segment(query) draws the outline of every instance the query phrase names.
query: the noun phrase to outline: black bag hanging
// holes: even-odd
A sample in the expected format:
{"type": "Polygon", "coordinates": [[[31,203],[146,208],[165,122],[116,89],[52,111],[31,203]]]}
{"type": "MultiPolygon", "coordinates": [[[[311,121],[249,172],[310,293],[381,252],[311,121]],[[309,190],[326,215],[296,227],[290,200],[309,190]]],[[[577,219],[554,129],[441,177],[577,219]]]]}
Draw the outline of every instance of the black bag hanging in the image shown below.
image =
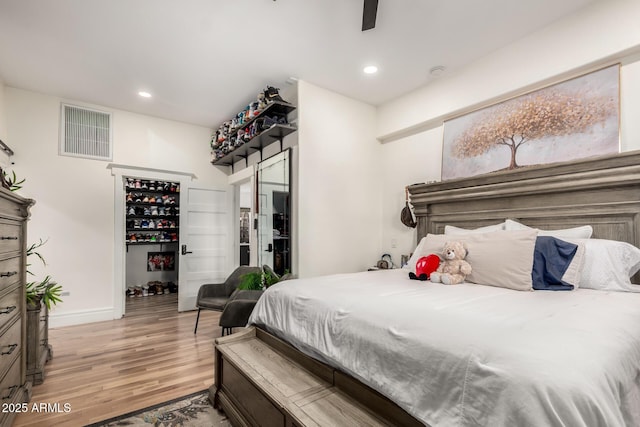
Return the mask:
{"type": "Polygon", "coordinates": [[[405,188],[405,199],[406,197],[405,206],[401,212],[400,218],[402,223],[406,226],[411,228],[415,228],[417,224],[413,216],[411,208],[409,204],[408,190],[409,189],[405,188]]]}

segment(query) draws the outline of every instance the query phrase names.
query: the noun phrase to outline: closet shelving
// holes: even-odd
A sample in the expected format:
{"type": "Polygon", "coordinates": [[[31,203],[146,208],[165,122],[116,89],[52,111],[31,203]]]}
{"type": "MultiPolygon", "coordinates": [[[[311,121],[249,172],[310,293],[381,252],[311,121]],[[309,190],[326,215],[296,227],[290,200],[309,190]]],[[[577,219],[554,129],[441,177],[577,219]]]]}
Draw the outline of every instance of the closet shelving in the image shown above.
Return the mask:
{"type": "Polygon", "coordinates": [[[128,178],[126,186],[126,231],[125,240],[127,245],[143,245],[173,243],[178,242],[179,222],[180,211],[179,206],[179,184],[174,182],[146,180],[128,178]]]}

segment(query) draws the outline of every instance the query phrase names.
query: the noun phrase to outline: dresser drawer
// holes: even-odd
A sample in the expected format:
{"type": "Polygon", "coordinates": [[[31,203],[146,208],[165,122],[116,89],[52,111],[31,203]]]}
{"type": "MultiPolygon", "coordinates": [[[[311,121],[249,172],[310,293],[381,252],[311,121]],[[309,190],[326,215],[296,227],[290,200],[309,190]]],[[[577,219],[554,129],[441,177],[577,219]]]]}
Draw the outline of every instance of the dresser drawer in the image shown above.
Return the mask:
{"type": "Polygon", "coordinates": [[[16,286],[15,288],[7,292],[6,288],[0,290],[0,312],[0,329],[4,329],[10,320],[13,319],[20,310],[21,304],[21,299],[24,298],[24,289],[20,286],[16,286]]]}
{"type": "Polygon", "coordinates": [[[21,338],[22,334],[22,324],[18,318],[13,324],[0,338],[0,379],[6,373],[17,356],[21,352],[22,342],[21,338]]]}
{"type": "Polygon", "coordinates": [[[20,251],[22,250],[22,228],[20,223],[14,223],[0,222],[0,254],[9,252],[20,251]]]}
{"type": "Polygon", "coordinates": [[[20,391],[21,383],[21,366],[20,359],[16,359],[5,376],[0,383],[0,404],[9,402],[13,401],[16,395],[20,391]]]}
{"type": "Polygon", "coordinates": [[[9,259],[0,260],[0,293],[2,289],[20,280],[20,275],[22,258],[18,257],[9,258],[9,259]]]}

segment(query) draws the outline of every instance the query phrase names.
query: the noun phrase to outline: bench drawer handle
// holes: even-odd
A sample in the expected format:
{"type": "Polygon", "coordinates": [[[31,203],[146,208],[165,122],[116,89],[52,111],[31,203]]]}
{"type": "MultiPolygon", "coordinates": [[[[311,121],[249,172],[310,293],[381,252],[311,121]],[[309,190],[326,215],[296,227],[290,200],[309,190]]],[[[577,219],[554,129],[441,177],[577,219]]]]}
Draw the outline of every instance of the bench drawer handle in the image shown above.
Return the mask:
{"type": "Polygon", "coordinates": [[[6,272],[0,273],[0,277],[10,277],[19,273],[17,271],[13,271],[11,272],[6,272]]]}
{"type": "Polygon", "coordinates": [[[14,236],[2,236],[1,235],[0,240],[18,240],[18,237],[14,236]]]}

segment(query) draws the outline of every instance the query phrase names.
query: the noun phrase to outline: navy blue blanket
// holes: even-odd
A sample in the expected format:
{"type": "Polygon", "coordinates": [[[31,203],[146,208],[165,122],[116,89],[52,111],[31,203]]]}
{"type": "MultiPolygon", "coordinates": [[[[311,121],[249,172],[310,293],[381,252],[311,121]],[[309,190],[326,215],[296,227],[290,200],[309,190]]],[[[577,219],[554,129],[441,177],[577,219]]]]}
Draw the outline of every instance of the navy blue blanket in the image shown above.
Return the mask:
{"type": "Polygon", "coordinates": [[[574,244],[549,236],[538,236],[536,240],[532,273],[533,290],[573,290],[573,285],[566,283],[562,279],[567,269],[571,263],[576,253],[578,246],[574,244]]]}

